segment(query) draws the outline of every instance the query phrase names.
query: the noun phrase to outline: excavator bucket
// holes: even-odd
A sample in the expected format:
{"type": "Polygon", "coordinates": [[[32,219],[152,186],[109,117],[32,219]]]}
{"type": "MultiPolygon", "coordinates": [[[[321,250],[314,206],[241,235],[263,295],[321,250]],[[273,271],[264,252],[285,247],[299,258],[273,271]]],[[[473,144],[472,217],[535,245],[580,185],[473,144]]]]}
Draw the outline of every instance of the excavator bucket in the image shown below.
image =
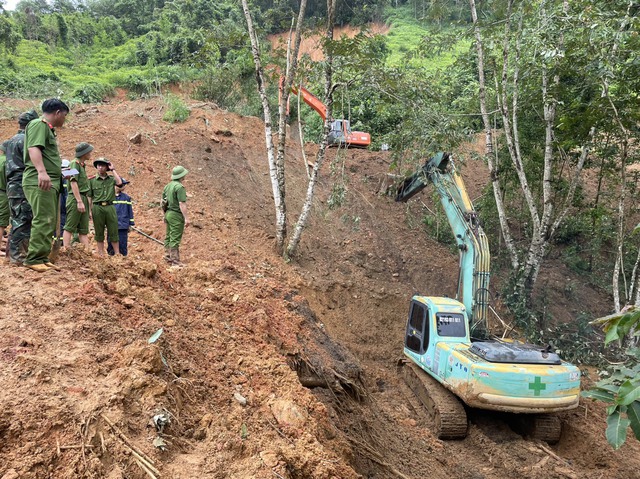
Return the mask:
{"type": "Polygon", "coordinates": [[[449,153],[439,152],[427,161],[423,167],[413,175],[405,179],[399,187],[397,192],[396,199],[397,202],[406,202],[430,184],[429,178],[432,170],[435,168],[445,171],[448,164],[449,157],[449,153]]]}

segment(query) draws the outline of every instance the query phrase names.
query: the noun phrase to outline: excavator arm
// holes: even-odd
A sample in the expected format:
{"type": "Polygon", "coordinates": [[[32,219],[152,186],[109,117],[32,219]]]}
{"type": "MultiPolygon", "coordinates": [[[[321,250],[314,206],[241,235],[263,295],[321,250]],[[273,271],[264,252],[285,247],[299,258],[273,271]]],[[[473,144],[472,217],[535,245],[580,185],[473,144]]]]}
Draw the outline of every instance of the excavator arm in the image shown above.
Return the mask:
{"type": "Polygon", "coordinates": [[[448,153],[439,152],[432,158],[417,172],[402,183],[397,192],[396,201],[405,202],[430,184],[434,185],[439,195],[457,244],[460,256],[459,276],[456,299],[464,304],[470,319],[471,330],[477,335],[485,335],[489,300],[490,256],[487,238],[480,224],[478,216],[468,195],[462,179],[455,168],[453,161],[448,153]]]}

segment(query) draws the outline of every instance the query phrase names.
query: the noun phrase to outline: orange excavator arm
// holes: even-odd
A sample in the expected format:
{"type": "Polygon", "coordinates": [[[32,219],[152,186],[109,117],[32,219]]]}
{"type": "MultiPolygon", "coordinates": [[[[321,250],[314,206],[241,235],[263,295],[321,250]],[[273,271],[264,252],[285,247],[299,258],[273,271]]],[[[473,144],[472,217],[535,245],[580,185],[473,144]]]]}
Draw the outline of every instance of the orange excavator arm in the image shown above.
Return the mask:
{"type": "MultiPolygon", "coordinates": [[[[323,121],[326,119],[326,115],[327,109],[325,105],[314,95],[305,88],[300,85],[299,90],[303,100],[320,115],[323,121]]],[[[292,85],[291,90],[295,95],[298,95],[298,88],[292,85]]]]}

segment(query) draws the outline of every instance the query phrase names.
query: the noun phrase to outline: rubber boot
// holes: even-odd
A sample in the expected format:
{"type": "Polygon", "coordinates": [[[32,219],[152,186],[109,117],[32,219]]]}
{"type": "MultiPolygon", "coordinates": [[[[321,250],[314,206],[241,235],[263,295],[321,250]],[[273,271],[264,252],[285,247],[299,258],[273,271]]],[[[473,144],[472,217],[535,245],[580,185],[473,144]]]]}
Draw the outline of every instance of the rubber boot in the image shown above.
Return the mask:
{"type": "Polygon", "coordinates": [[[183,266],[183,263],[181,263],[180,258],[179,252],[179,248],[172,248],[171,251],[171,264],[175,266],[183,266]]]}
{"type": "Polygon", "coordinates": [[[171,250],[171,248],[167,247],[165,247],[165,253],[163,258],[166,262],[171,263],[172,263],[171,250]]]}

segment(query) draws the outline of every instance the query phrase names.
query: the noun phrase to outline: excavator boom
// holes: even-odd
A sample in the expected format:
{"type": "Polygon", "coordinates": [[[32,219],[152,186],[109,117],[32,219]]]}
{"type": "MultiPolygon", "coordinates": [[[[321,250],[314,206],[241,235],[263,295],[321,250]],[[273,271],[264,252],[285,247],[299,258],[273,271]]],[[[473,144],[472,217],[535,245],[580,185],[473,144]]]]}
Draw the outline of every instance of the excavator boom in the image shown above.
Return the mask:
{"type": "Polygon", "coordinates": [[[486,325],[489,302],[490,257],[487,238],[480,224],[478,216],[469,197],[463,182],[448,153],[440,152],[432,158],[415,174],[405,180],[398,190],[396,201],[405,202],[430,184],[434,185],[438,191],[444,209],[455,237],[460,255],[460,265],[457,292],[457,299],[466,306],[470,318],[472,332],[480,333],[486,330],[486,325]]]}

